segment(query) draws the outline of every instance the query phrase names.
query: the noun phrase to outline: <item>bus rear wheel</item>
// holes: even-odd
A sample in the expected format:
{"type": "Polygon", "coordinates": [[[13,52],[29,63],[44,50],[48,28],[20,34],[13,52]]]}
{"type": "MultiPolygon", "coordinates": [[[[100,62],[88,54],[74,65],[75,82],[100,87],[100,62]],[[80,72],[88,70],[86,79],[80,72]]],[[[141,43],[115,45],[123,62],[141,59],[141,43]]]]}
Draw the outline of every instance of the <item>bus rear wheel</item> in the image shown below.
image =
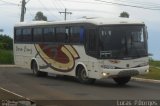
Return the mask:
{"type": "Polygon", "coordinates": [[[33,75],[34,75],[38,77],[42,76],[44,76],[42,77],[47,76],[47,72],[42,72],[38,70],[38,67],[36,62],[35,61],[32,63],[32,67],[33,75]]]}
{"type": "Polygon", "coordinates": [[[119,85],[124,85],[130,81],[131,77],[129,76],[125,77],[121,77],[113,78],[115,82],[119,85]]]}
{"type": "Polygon", "coordinates": [[[77,76],[78,81],[81,83],[88,84],[93,84],[95,81],[95,79],[89,78],[87,76],[86,70],[82,67],[81,67],[76,71],[78,71],[77,76]]]}

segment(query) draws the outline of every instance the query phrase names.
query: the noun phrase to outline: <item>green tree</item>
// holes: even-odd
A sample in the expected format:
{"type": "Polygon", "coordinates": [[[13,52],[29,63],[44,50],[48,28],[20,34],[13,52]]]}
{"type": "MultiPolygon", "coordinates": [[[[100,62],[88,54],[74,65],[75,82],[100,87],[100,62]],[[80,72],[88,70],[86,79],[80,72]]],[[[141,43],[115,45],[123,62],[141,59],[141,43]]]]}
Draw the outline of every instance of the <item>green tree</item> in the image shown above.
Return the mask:
{"type": "Polygon", "coordinates": [[[0,35],[0,49],[12,50],[13,48],[13,39],[10,37],[6,35],[0,35]]]}
{"type": "Polygon", "coordinates": [[[45,16],[44,16],[43,12],[39,11],[38,13],[37,11],[35,18],[32,20],[41,21],[47,21],[47,17],[45,16]]]}
{"type": "Polygon", "coordinates": [[[121,13],[120,12],[120,17],[129,18],[129,13],[124,11],[121,13]]]}

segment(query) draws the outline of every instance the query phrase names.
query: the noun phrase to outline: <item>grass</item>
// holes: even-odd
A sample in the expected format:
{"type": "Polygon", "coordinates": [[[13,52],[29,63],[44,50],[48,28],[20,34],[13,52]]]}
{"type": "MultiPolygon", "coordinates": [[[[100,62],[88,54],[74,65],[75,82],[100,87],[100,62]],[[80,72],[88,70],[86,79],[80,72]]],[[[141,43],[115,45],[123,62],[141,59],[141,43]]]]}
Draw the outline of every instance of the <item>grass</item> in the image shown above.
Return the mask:
{"type": "Polygon", "coordinates": [[[160,80],[160,61],[152,61],[150,62],[150,66],[149,73],[148,74],[141,76],[137,76],[141,78],[151,79],[160,80]]]}
{"type": "Polygon", "coordinates": [[[160,61],[151,61],[150,64],[150,66],[159,67],[160,69],[160,61]]]}
{"type": "Polygon", "coordinates": [[[13,64],[13,51],[11,50],[6,50],[0,49],[0,64],[13,64]]]}

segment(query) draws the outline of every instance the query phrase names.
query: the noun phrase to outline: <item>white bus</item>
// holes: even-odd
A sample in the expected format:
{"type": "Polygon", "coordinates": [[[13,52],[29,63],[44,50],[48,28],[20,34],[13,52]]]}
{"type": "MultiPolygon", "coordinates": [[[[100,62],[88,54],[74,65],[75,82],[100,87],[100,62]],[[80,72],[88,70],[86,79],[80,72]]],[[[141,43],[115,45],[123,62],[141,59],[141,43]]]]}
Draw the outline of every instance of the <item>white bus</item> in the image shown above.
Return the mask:
{"type": "Polygon", "coordinates": [[[80,82],[85,83],[93,83],[97,79],[113,78],[116,83],[121,84],[125,84],[134,76],[141,74],[146,74],[149,70],[148,53],[147,38],[148,40],[146,27],[144,23],[140,21],[137,21],[124,18],[110,19],[102,19],[98,18],[96,19],[84,19],[68,21],[48,22],[43,21],[39,22],[32,22],[30,23],[24,22],[16,24],[14,28],[14,59],[16,65],[22,67],[32,69],[34,75],[39,76],[43,76],[52,73],[58,75],[64,75],[73,76],[77,78],[80,82]]]}

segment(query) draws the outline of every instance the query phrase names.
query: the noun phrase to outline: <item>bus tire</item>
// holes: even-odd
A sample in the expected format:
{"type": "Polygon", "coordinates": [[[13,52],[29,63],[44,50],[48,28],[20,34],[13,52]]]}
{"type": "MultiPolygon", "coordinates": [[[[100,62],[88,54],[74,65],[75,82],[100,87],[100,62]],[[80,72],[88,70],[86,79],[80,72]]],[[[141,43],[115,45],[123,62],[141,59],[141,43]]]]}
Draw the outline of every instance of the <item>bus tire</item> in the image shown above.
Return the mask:
{"type": "Polygon", "coordinates": [[[87,74],[85,68],[81,67],[79,67],[77,71],[78,71],[77,74],[77,78],[80,83],[89,84],[93,84],[95,81],[95,79],[89,78],[88,79],[87,74]]]}
{"type": "Polygon", "coordinates": [[[33,60],[32,64],[31,68],[32,66],[33,75],[37,76],[38,77],[43,77],[47,76],[47,72],[42,72],[38,70],[38,67],[36,62],[34,61],[33,60]]]}
{"type": "Polygon", "coordinates": [[[113,78],[114,81],[119,85],[124,85],[130,81],[131,77],[129,76],[125,76],[127,77],[121,77],[113,78]]]}

